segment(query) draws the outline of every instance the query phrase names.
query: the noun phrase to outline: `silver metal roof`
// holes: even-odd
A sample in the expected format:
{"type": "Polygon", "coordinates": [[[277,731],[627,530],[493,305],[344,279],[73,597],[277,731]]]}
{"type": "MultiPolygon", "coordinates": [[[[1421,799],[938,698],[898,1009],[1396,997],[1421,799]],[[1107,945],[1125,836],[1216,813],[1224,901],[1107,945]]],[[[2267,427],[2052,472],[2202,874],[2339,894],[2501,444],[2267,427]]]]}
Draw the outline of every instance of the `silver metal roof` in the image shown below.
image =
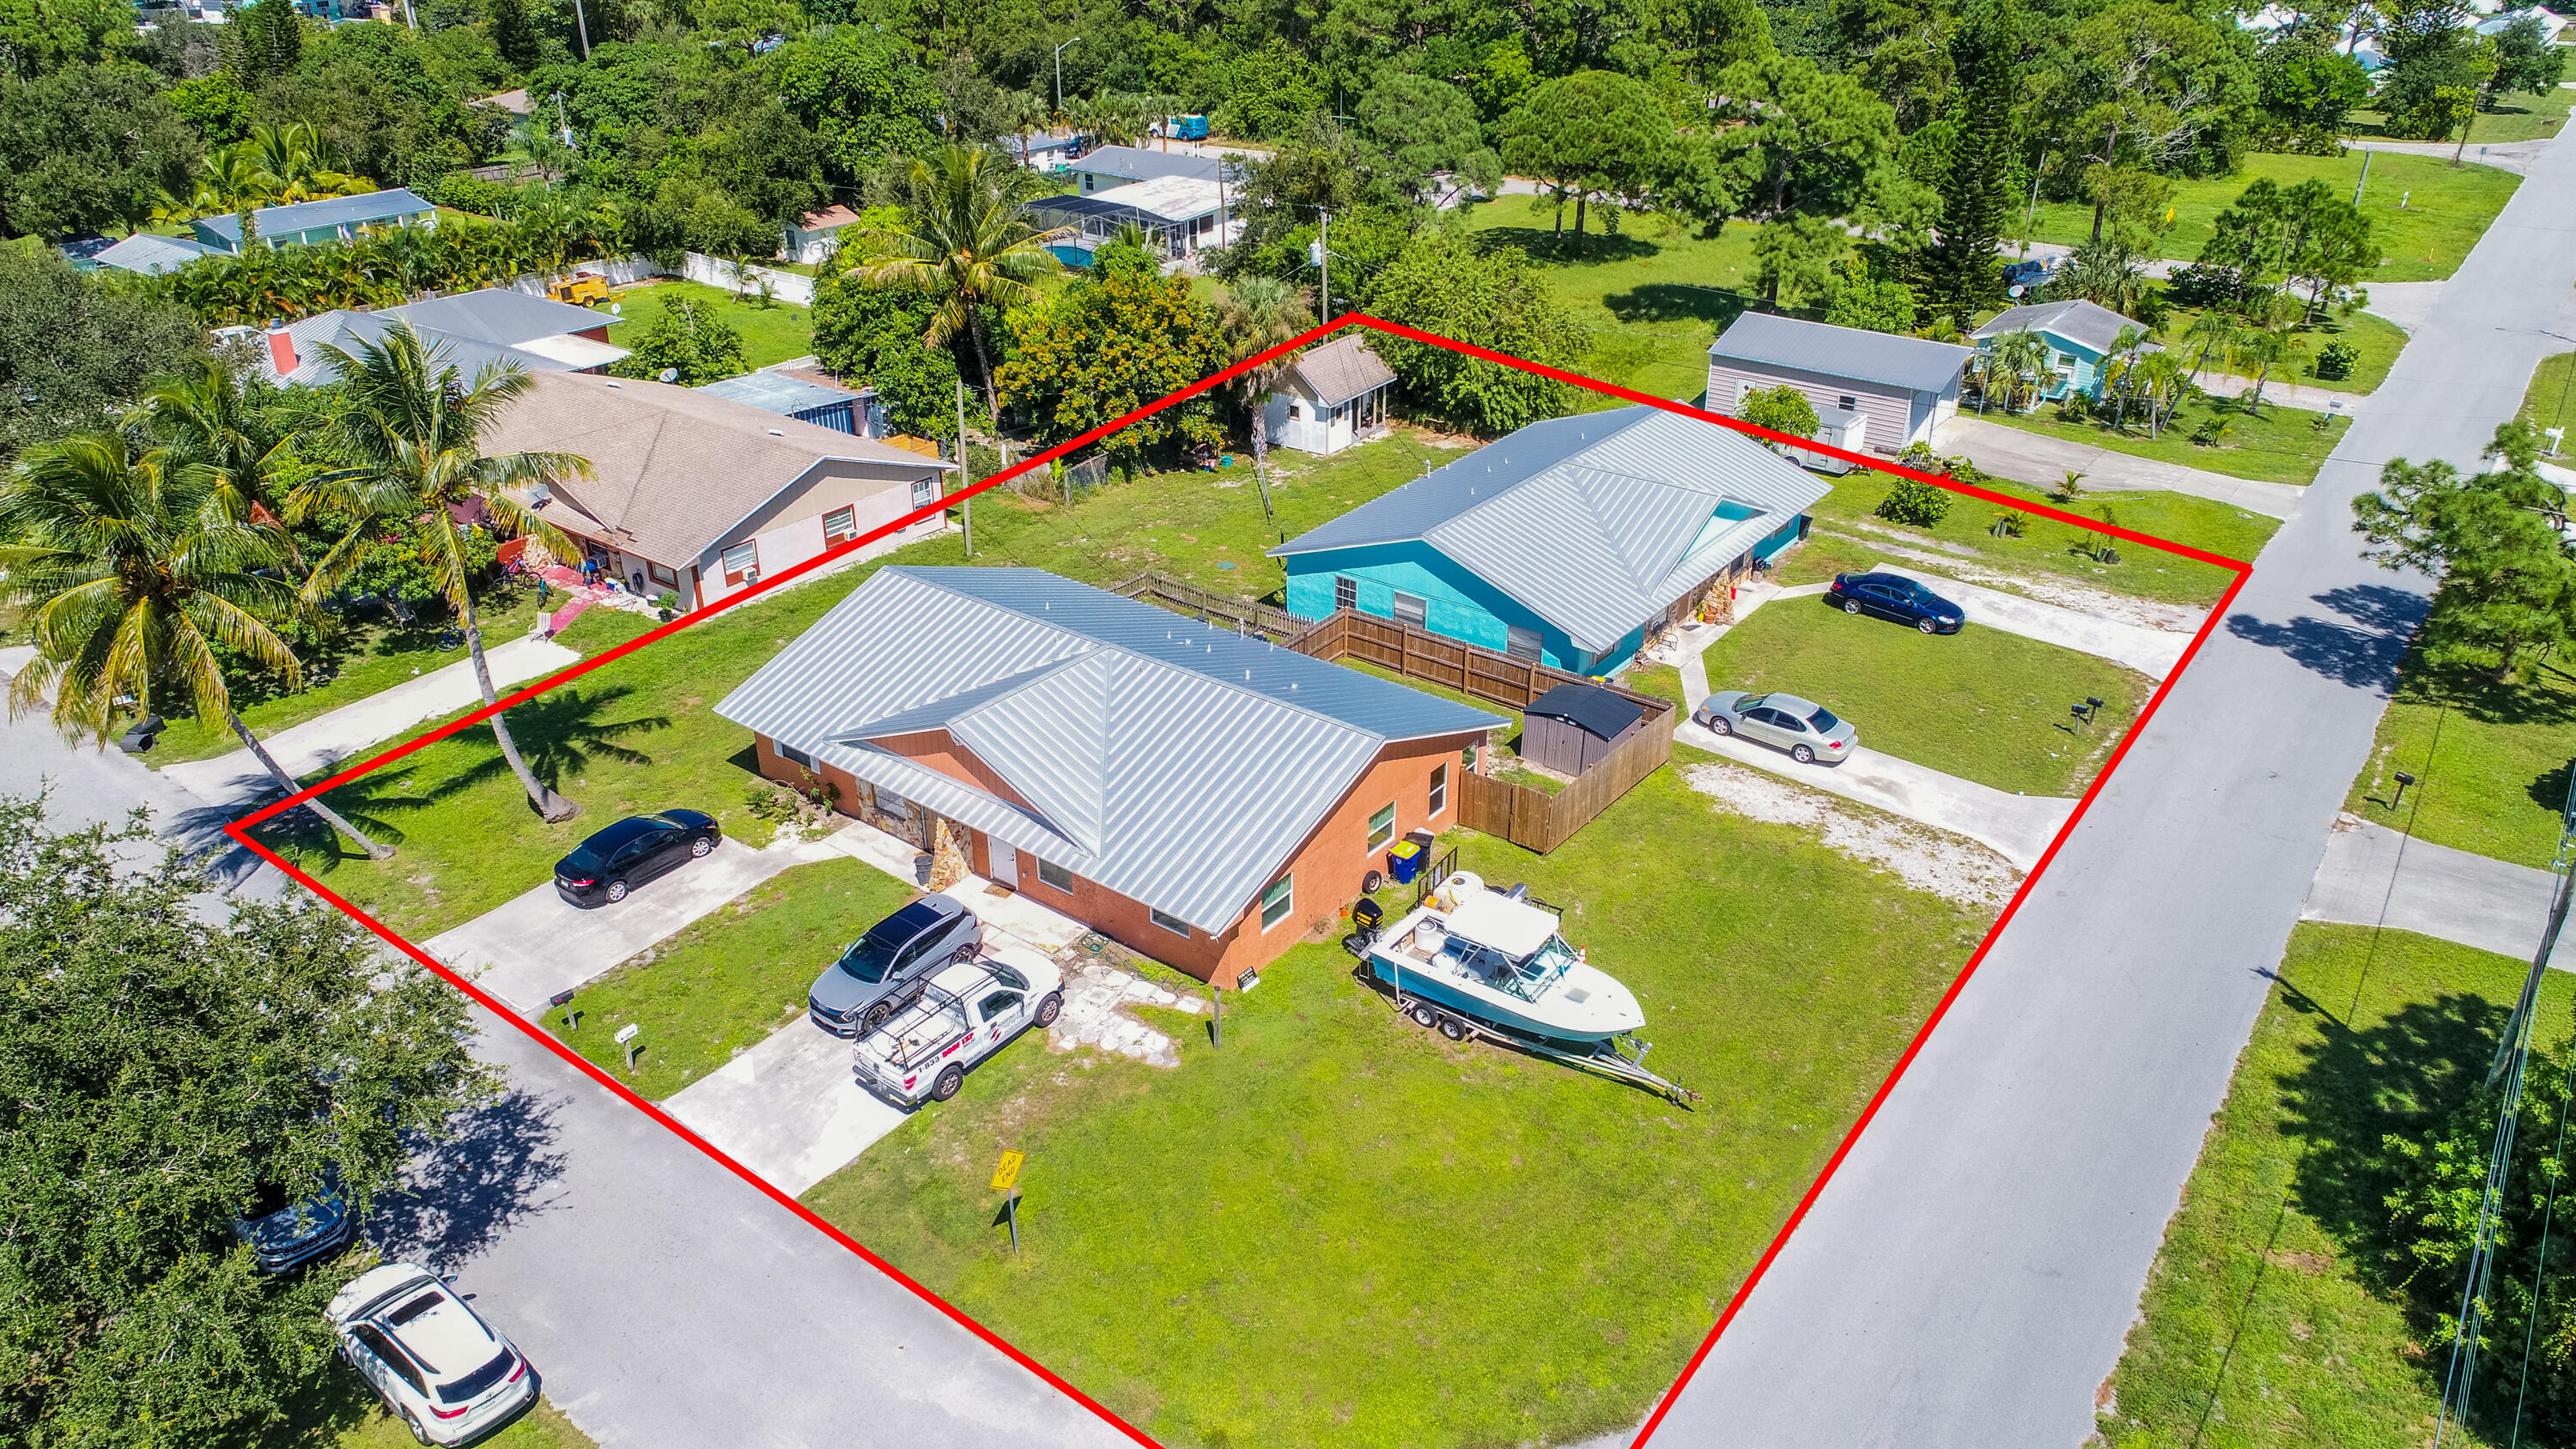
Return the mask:
{"type": "Polygon", "coordinates": [[[1035,569],[883,568],[716,706],[718,714],[1215,934],[1229,928],[1389,741],[1477,733],[1508,721],[1349,669],[1321,662],[1035,569]],[[941,728],[1010,786],[1017,802],[913,763],[883,746],[888,737],[941,728]]]}
{"type": "MultiPolygon", "coordinates": [[[[252,214],[255,230],[262,239],[326,227],[374,225],[401,217],[426,215],[435,211],[432,205],[405,188],[398,187],[374,192],[257,209],[252,214]]],[[[202,217],[194,224],[211,230],[236,247],[240,240],[238,215],[230,212],[202,217]]]]}
{"type": "Polygon", "coordinates": [[[794,416],[809,411],[853,403],[861,396],[853,390],[768,371],[757,371],[701,385],[701,391],[782,416],[794,416]]]}
{"type": "Polygon", "coordinates": [[[1102,146],[1070,162],[1070,170],[1136,181],[1175,176],[1217,182],[1224,164],[1217,158],[1193,154],[1164,152],[1123,145],[1102,146]]]}
{"type": "Polygon", "coordinates": [[[1958,377],[1975,349],[1930,340],[1811,322],[1769,314],[1744,312],[1708,350],[1712,359],[1791,368],[1918,391],[1941,392],[1958,377]]]}
{"type": "Polygon", "coordinates": [[[1279,556],[1423,540],[1557,627],[1587,652],[1604,652],[1760,540],[1820,500],[1831,487],[1742,432],[1699,419],[1639,406],[1536,423],[1269,551],[1279,556]]]}
{"type": "Polygon", "coordinates": [[[2142,332],[2149,330],[2131,319],[2083,298],[2066,301],[2030,304],[2004,310],[1971,334],[1973,339],[1984,340],[2019,331],[2036,331],[2076,342],[2099,355],[2112,352],[2122,329],[2135,326],[2142,332]]]}
{"type": "Polygon", "coordinates": [[[154,275],[169,272],[211,253],[214,249],[192,238],[137,232],[93,254],[90,259],[102,266],[154,275]]]}

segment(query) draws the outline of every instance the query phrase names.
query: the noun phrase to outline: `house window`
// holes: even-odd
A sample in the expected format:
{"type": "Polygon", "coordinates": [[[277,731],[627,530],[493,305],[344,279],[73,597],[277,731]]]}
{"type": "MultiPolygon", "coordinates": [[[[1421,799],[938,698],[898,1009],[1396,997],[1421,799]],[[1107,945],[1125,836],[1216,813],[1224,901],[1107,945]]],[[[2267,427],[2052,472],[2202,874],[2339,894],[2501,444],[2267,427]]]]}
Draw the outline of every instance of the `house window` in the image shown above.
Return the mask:
{"type": "Polygon", "coordinates": [[[1838,400],[1838,405],[1842,410],[1856,413],[1858,409],[1858,398],[1853,395],[1839,395],[1838,400]]]}
{"type": "Polygon", "coordinates": [[[1393,593],[1392,614],[1396,622],[1418,628],[1427,627],[1427,601],[1419,596],[1398,591],[1393,593]]]}
{"type": "Polygon", "coordinates": [[[729,585],[738,585],[757,575],[757,558],[756,541],[747,541],[724,550],[720,558],[725,582],[729,585]]]}
{"type": "Polygon", "coordinates": [[[1358,605],[1356,580],[1347,576],[1337,576],[1333,579],[1335,610],[1356,610],[1358,605]]]}
{"type": "Polygon", "coordinates": [[[1188,939],[1192,933],[1190,926],[1186,923],[1157,909],[1149,908],[1149,917],[1154,925],[1188,939]]]}
{"type": "Polygon", "coordinates": [[[1287,403],[1287,418],[1293,421],[1303,419],[1302,406],[1299,402],[1292,400],[1287,403]]]}
{"type": "Polygon", "coordinates": [[[1445,761],[1434,768],[1430,778],[1428,813],[1429,818],[1436,818],[1445,812],[1447,790],[1448,766],[1445,761]]]}
{"type": "Polygon", "coordinates": [[[1371,816],[1367,850],[1373,852],[1389,843],[1394,838],[1395,828],[1396,806],[1390,803],[1371,816]]]}
{"type": "Polygon", "coordinates": [[[1068,868],[1040,859],[1037,868],[1037,874],[1040,881],[1061,892],[1071,895],[1073,888],[1073,877],[1068,868]]]}
{"type": "Polygon", "coordinates": [[[654,582],[668,586],[676,587],[680,581],[676,571],[654,562],[647,560],[646,565],[647,574],[654,582]]]}
{"type": "Polygon", "coordinates": [[[780,757],[790,763],[809,770],[813,769],[814,761],[810,755],[783,742],[777,742],[774,747],[780,757]]]}
{"type": "Polygon", "coordinates": [[[854,506],[846,506],[826,513],[823,517],[823,526],[827,547],[840,543],[856,536],[858,532],[854,506]]]}
{"type": "Polygon", "coordinates": [[[1542,656],[1541,638],[1537,631],[1515,626],[1507,626],[1507,654],[1512,658],[1533,663],[1539,662],[1542,656]]]}
{"type": "Polygon", "coordinates": [[[2058,367],[2071,369],[2076,366],[2077,360],[2074,354],[2060,351],[2056,356],[2056,363],[2058,367]]]}
{"type": "Polygon", "coordinates": [[[1293,909],[1293,876],[1283,876],[1263,893],[1261,899],[1261,921],[1264,932],[1272,928],[1290,915],[1293,909]]]}
{"type": "Polygon", "coordinates": [[[933,476],[914,480],[911,486],[912,507],[916,509],[927,506],[936,501],[939,496],[938,480],[933,476]]]}

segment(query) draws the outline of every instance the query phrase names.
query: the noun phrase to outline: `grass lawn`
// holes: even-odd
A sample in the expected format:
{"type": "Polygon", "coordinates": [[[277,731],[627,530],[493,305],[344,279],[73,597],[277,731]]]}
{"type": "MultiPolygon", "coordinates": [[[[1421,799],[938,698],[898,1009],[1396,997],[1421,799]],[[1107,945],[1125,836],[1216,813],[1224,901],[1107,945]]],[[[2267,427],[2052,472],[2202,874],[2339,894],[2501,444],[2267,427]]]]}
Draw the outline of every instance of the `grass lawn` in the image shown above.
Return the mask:
{"type": "MultiPolygon", "coordinates": [[[[1658,396],[1686,399],[1698,396],[1707,385],[1707,348],[1721,330],[1758,298],[1744,288],[1752,267],[1753,225],[1730,224],[1716,240],[1701,240],[1691,229],[1662,216],[1626,217],[1620,235],[1600,236],[1597,212],[1584,240],[1573,239],[1570,207],[1564,241],[1553,235],[1554,206],[1541,197],[1511,195],[1475,206],[1466,220],[1470,231],[1490,243],[1520,246],[1542,265],[1560,300],[1571,306],[1594,337],[1594,351],[1574,368],[1588,376],[1658,396]]],[[[1621,405],[1616,400],[1588,392],[1577,405],[1588,410],[1621,405]]]]}
{"type": "Polygon", "coordinates": [[[782,301],[763,309],[756,301],[702,283],[673,280],[617,290],[609,301],[592,308],[605,314],[612,305],[622,309],[622,318],[609,324],[609,341],[618,346],[633,348],[643,329],[661,315],[671,298],[685,298],[735,328],[742,336],[747,367],[757,369],[813,353],[812,326],[808,310],[782,301]]]}
{"type": "Polygon", "coordinates": [[[1781,690],[1819,701],[1857,727],[1863,746],[2002,790],[2037,795],[2079,795],[2154,687],[2146,677],[2091,655],[1972,624],[1956,636],[1934,637],[1887,621],[1846,615],[1815,596],[1769,602],[1714,643],[1704,657],[1712,690],[1781,690]],[[2076,734],[2067,707],[2088,697],[2103,698],[2105,712],[2087,734],[2076,734]]]}
{"type": "MultiPolygon", "coordinates": [[[[2516,175],[2491,167],[2453,167],[2447,157],[2375,152],[2360,209],[2373,221],[2385,261],[2365,274],[2362,285],[2449,278],[2521,181],[2516,175]]],[[[2163,254],[2177,260],[2195,260],[2212,233],[2212,221],[2258,176],[2286,185],[2321,177],[2349,196],[2360,179],[2365,153],[2354,151],[2340,158],[2262,154],[2247,156],[2245,172],[2238,177],[2177,181],[2173,198],[2178,221],[2164,239],[2163,254]]],[[[2042,202],[2038,211],[2037,240],[2077,245],[2090,236],[2093,209],[2084,202],[2042,202]]]]}
{"type": "MultiPolygon", "coordinates": [[[[476,1442],[481,1449],[597,1449],[597,1445],[548,1400],[541,1396],[536,1405],[497,1434],[476,1442]]],[[[415,1443],[406,1426],[378,1406],[360,1425],[341,1433],[333,1443],[335,1449],[405,1449],[415,1443]]]]}
{"type": "MultiPolygon", "coordinates": [[[[2105,565],[2075,551],[2085,534],[2076,527],[2036,516],[2018,538],[1997,538],[1987,531],[2002,510],[1978,500],[1957,496],[1944,520],[1926,531],[1874,516],[1894,480],[1888,473],[1857,471],[1842,478],[1813,511],[1820,530],[1845,537],[1816,536],[1793,552],[1778,574],[1783,583],[1813,582],[1888,557],[1867,535],[1870,529],[1892,530],[1898,537],[1928,538],[1949,546],[1940,552],[1968,549],[1964,561],[2003,570],[2070,577],[2092,587],[2162,601],[2204,606],[2213,604],[2234,576],[2229,571],[2146,547],[2122,546],[2117,563],[2105,565]]],[[[2123,527],[2249,561],[2279,527],[2280,521],[2188,495],[2155,492],[2086,496],[2073,511],[2088,512],[2106,501],[2123,527]]],[[[2044,490],[1995,479],[1995,490],[2045,503],[2044,490]]]]}
{"type": "MultiPolygon", "coordinates": [[[[2483,1075],[2527,965],[2412,934],[2308,923],[2295,928],[2278,982],[2258,1021],[2147,1282],[2140,1317],[2111,1383],[2117,1407],[2098,1422],[2110,1445],[2168,1449],[2190,1444],[2292,1449],[2429,1444],[2444,1356],[2423,1351],[2432,1325],[2416,1317],[2389,1274],[2386,1197],[2397,1182],[2383,1137],[2422,1135],[2483,1075]]],[[[2539,1019],[2550,1036],[2565,1030],[2571,980],[2554,972],[2544,982],[2539,1019]]],[[[2463,1446],[2503,1441],[2453,1429],[2463,1446]]]]}
{"type": "MultiPolygon", "coordinates": [[[[2495,98],[2493,109],[2475,113],[2469,132],[2467,160],[2474,162],[2478,145],[2542,139],[2555,136],[2576,98],[2576,92],[2559,87],[2536,93],[2510,93],[2495,98]]],[[[2350,131],[2357,136],[2383,135],[2384,118],[2374,110],[2358,110],[2349,115],[2350,131]]]]}
{"type": "MultiPolygon", "coordinates": [[[[386,770],[333,791],[330,802],[400,849],[390,862],[369,862],[302,822],[279,826],[266,838],[356,902],[417,941],[472,918],[546,879],[553,861],[589,833],[627,814],[684,805],[718,814],[729,834],[765,845],[772,833],[743,807],[753,776],[747,734],[710,713],[710,706],[866,578],[874,562],[731,610],[511,711],[511,727],[536,770],[587,810],[570,823],[548,826],[533,818],[487,727],[461,732],[386,770]]],[[[1248,462],[1224,474],[1178,473],[1110,486],[1068,509],[1001,492],[976,501],[977,562],[1030,564],[1103,585],[1155,568],[1248,596],[1277,590],[1285,577],[1261,552],[1283,529],[1292,536],[1422,473],[1424,462],[1456,456],[1401,433],[1328,459],[1297,463],[1276,493],[1281,522],[1266,524],[1248,462]]],[[[559,642],[590,656],[645,631],[649,623],[620,611],[593,609],[578,618],[559,642]]],[[[908,546],[882,561],[926,564],[962,563],[962,541],[949,535],[908,546]]]]}
{"type": "Polygon", "coordinates": [[[2231,399],[2199,399],[2178,406],[2172,424],[2153,437],[2132,418],[2128,427],[2116,431],[2106,422],[2063,422],[2054,403],[2020,415],[1989,407],[1981,419],[2126,454],[2247,479],[2305,486],[2312,480],[2350,424],[2350,418],[2278,406],[2267,400],[2259,417],[2246,415],[2231,399]],[[2196,444],[2190,437],[2214,412],[2224,417],[2226,431],[2215,444],[2196,444]]]}
{"type": "MultiPolygon", "coordinates": [[[[264,738],[468,657],[462,645],[441,652],[436,646],[438,634],[451,623],[443,612],[417,627],[400,627],[379,616],[349,624],[324,648],[302,691],[269,697],[241,707],[243,721],[264,738]]],[[[242,749],[239,738],[221,723],[186,719],[172,722],[147,758],[154,765],[212,758],[242,749]]],[[[532,588],[499,588],[477,602],[487,649],[526,635],[538,613],[537,592],[532,588]]],[[[551,601],[558,607],[564,602],[559,594],[551,601]]]]}
{"type": "MultiPolygon", "coordinates": [[[[2576,431],[2576,382],[2576,352],[2557,354],[2542,360],[2527,391],[2520,416],[2543,430],[2556,426],[2576,431]]],[[[2562,439],[2561,450],[2563,466],[2570,444],[2562,439]]]]}
{"type": "Polygon", "coordinates": [[[2410,829],[2424,840],[2528,866],[2546,868],[2555,852],[2576,744],[2576,677],[2545,664],[2528,671],[2530,682],[2498,686],[2487,668],[2465,663],[2434,664],[2417,652],[2408,657],[2393,700],[2381,721],[2370,763],[2355,780],[2346,808],[2377,822],[2410,829]],[[2399,813],[2388,809],[2399,770],[2417,777],[2399,813]]]}
{"type": "MultiPolygon", "coordinates": [[[[2293,327],[2293,340],[2302,348],[2286,365],[2294,371],[2298,383],[2332,390],[2367,394],[2382,384],[2409,338],[2402,328],[2382,317],[2359,310],[2344,318],[2323,309],[2314,327],[2293,327]],[[2332,381],[2315,375],[2316,357],[2328,345],[2339,341],[2357,353],[2351,377],[2332,381]]],[[[2187,362],[2194,359],[2186,333],[2202,309],[2174,306],[2159,335],[2165,345],[2182,353],[2187,362]]],[[[2211,372],[2220,371],[2217,358],[2211,358],[2211,372]]]]}
{"type": "Polygon", "coordinates": [[[665,1099],[805,1013],[807,989],[840,949],[919,893],[862,861],[840,858],[790,869],[688,927],[661,945],[582,988],[574,1004],[581,1015],[577,1029],[565,1032],[560,1011],[547,1014],[545,1027],[592,1062],[615,1075],[624,1076],[623,1050],[612,1041],[616,1029],[641,1023],[643,1051],[629,1085],[648,1099],[665,1099]]]}
{"type": "Polygon", "coordinates": [[[1201,1021],[1165,1020],[1182,1042],[1177,1069],[1015,1048],[972,1076],[957,1101],[927,1109],[804,1199],[878,1252],[1152,1434],[1173,1446],[1400,1444],[1428,1449],[1566,1440],[1632,1426],[1673,1378],[1991,917],[1916,894],[1819,846],[1804,832],[1724,814],[1668,770],[1656,773],[1549,858],[1459,831],[1462,866],[1565,906],[1567,934],[1643,999],[1656,1068],[1708,1094],[1693,1111],[1538,1060],[1443,1040],[1398,1022],[1332,943],[1304,943],[1264,973],[1259,990],[1227,1001],[1223,1050],[1209,1047],[1201,1021]],[[1012,1259],[987,1182],[999,1149],[1025,1150],[1022,1257],[1012,1259]]]}

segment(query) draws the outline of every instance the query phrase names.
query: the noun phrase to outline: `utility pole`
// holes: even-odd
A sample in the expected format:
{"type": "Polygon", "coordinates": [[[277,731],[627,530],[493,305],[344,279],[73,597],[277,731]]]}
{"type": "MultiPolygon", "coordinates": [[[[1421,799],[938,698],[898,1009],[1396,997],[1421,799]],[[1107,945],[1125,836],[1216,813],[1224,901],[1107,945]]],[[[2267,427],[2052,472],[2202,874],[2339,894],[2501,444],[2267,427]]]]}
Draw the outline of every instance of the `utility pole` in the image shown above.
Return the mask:
{"type": "Polygon", "coordinates": [[[580,0],[575,0],[577,23],[583,59],[587,61],[590,57],[590,49],[587,37],[586,17],[580,0]]]}
{"type": "Polygon", "coordinates": [[[2364,150],[2364,159],[2352,204],[2356,209],[2360,206],[2373,153],[2369,150],[2364,150]]]}
{"type": "Polygon", "coordinates": [[[1321,293],[1320,304],[1321,320],[1328,323],[1331,319],[1331,300],[1329,286],[1329,212],[1319,208],[1319,237],[1310,243],[1310,262],[1321,271],[1321,293]]]}
{"type": "MultiPolygon", "coordinates": [[[[971,469],[968,462],[965,423],[965,388],[961,377],[957,384],[957,422],[958,426],[957,459],[962,493],[971,483],[971,469]]],[[[966,558],[971,561],[973,556],[970,496],[961,502],[965,553],[966,558]]]]}
{"type": "Polygon", "coordinates": [[[1053,48],[1053,53],[1055,84],[1055,110],[1057,118],[1060,122],[1063,116],[1061,63],[1061,54],[1063,50],[1080,41],[1083,37],[1078,35],[1053,48]]]}

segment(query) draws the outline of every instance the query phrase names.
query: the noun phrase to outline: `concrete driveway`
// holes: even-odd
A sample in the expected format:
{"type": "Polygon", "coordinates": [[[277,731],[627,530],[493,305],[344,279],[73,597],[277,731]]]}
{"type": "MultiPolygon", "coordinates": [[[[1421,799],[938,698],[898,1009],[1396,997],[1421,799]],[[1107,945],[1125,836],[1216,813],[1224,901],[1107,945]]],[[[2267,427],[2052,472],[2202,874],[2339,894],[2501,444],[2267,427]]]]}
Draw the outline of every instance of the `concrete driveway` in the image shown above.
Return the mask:
{"type": "Polygon", "coordinates": [[[1800,765],[1784,753],[1732,736],[1720,736],[1686,719],[1676,730],[1676,740],[1736,762],[1779,774],[1796,782],[1986,844],[2024,872],[2031,871],[2078,803],[2066,798],[2011,794],[1862,747],[1840,766],[1800,765]]]}
{"type": "Polygon", "coordinates": [[[706,858],[691,862],[639,887],[623,902],[585,910],[562,900],[549,880],[502,906],[424,943],[429,953],[531,1018],[541,1012],[551,996],[589,981],[788,868],[833,856],[831,837],[778,843],[759,851],[727,838],[706,858]]]}
{"type": "Polygon", "coordinates": [[[1911,578],[1961,605],[1971,626],[1993,628],[2100,657],[2161,681],[2177,666],[2191,636],[2119,621],[1934,574],[1880,563],[1873,570],[1911,578]]]}
{"type": "Polygon", "coordinates": [[[2305,494],[2300,486],[2232,478],[2226,475],[2133,456],[1979,419],[1963,413],[1939,425],[1932,444],[1941,453],[1964,455],[1981,470],[2035,486],[2057,487],[2068,470],[2084,473],[2082,485],[2087,491],[2170,491],[2208,499],[2274,518],[2288,519],[2305,494]]]}
{"type": "MultiPolygon", "coordinates": [[[[467,709],[482,701],[469,658],[450,664],[261,739],[283,769],[301,779],[350,759],[362,750],[395,737],[422,722],[467,709]]],[[[209,803],[236,800],[274,789],[274,781],[245,748],[208,760],[167,765],[161,772],[184,789],[209,803]]],[[[500,691],[546,675],[581,659],[577,652],[531,635],[488,649],[485,660],[500,691]]]]}
{"type": "MultiPolygon", "coordinates": [[[[910,1118],[911,1113],[859,1085],[854,1074],[853,1044],[799,1019],[665,1102],[667,1112],[784,1193],[799,1195],[858,1158],[863,1151],[910,1118]]],[[[997,932],[988,938],[987,953],[1006,962],[1046,964],[1046,956],[997,932]]],[[[1033,1033],[1042,1049],[1045,1032],[1033,1033]]],[[[1027,1049],[1015,1042],[1002,1050],[1027,1049]]]]}
{"type": "MultiPolygon", "coordinates": [[[[2301,913],[2302,919],[2405,930],[2529,961],[2537,954],[2556,879],[2548,872],[2416,840],[2396,830],[2346,813],[2338,816],[2301,913]]],[[[2564,937],[2550,965],[2576,971],[2576,936],[2564,937]]]]}

